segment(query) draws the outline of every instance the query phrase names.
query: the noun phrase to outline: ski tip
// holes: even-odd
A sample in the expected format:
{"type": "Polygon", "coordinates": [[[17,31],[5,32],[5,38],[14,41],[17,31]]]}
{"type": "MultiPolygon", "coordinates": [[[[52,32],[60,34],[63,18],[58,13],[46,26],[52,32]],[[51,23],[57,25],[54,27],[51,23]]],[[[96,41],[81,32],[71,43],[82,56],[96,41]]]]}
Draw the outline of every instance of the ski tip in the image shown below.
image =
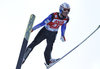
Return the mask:
{"type": "Polygon", "coordinates": [[[31,16],[36,17],[35,14],[31,14],[31,16]]]}

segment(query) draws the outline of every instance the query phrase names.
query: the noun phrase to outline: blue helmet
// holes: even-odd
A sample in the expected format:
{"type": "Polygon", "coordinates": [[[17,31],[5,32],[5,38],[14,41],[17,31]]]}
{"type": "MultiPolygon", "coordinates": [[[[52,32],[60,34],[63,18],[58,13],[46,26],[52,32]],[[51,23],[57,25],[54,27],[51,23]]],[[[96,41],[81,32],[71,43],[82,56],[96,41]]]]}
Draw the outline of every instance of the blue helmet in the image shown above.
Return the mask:
{"type": "Polygon", "coordinates": [[[65,8],[69,10],[70,12],[70,8],[69,4],[65,3],[64,3],[60,5],[59,10],[60,15],[64,10],[65,8]]]}

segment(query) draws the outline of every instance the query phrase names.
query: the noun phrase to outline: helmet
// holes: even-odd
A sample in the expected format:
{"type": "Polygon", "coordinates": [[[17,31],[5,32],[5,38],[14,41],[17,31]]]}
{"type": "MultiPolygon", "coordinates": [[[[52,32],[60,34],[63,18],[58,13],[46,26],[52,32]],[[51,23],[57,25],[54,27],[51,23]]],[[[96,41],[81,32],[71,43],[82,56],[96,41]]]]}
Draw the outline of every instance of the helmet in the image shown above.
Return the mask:
{"type": "Polygon", "coordinates": [[[69,4],[65,3],[64,3],[60,5],[59,11],[60,15],[64,10],[65,8],[69,10],[70,12],[70,8],[69,4]]]}

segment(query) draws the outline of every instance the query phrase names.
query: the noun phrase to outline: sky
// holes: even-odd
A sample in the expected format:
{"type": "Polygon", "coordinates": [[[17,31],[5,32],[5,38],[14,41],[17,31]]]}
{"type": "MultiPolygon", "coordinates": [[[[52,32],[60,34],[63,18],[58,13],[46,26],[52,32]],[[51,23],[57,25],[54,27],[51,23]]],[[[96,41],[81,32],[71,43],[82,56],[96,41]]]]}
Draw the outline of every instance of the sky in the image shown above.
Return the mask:
{"type": "MultiPolygon", "coordinates": [[[[100,25],[100,6],[100,1],[98,0],[0,0],[0,69],[15,69],[19,55],[21,47],[26,29],[29,19],[29,18],[31,14],[35,14],[36,16],[36,18],[33,26],[37,25],[38,24],[43,20],[50,14],[54,12],[59,12],[59,5],[65,2],[69,3],[71,10],[69,14],[70,20],[68,24],[67,23],[66,33],[65,31],[66,42],[62,42],[60,39],[60,35],[61,33],[60,28],[53,48],[52,54],[52,58],[59,58],[61,57],[69,51],[76,46],[83,40],[91,33],[100,25]]],[[[100,29],[95,33],[86,41],[75,50],[63,59],[58,63],[51,68],[52,69],[100,69],[100,29]]],[[[35,69],[33,68],[40,69],[46,69],[45,65],[44,64],[45,60],[44,59],[44,51],[46,46],[46,42],[45,40],[36,47],[34,49],[29,56],[25,63],[23,64],[22,69],[35,69]]],[[[42,27],[36,30],[37,31],[32,32],[29,40],[29,44],[30,44],[38,32],[42,27]]]]}

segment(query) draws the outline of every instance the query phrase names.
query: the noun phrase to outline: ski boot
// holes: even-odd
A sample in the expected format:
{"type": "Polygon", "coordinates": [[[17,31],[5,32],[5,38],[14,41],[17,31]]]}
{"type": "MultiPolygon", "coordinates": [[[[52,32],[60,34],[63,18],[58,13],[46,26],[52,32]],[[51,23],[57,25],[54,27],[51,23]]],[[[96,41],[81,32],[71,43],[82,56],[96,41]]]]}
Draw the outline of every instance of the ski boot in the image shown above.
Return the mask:
{"type": "Polygon", "coordinates": [[[49,65],[47,64],[45,64],[47,68],[50,68],[51,67],[61,59],[59,58],[57,59],[50,59],[49,65]]]}

